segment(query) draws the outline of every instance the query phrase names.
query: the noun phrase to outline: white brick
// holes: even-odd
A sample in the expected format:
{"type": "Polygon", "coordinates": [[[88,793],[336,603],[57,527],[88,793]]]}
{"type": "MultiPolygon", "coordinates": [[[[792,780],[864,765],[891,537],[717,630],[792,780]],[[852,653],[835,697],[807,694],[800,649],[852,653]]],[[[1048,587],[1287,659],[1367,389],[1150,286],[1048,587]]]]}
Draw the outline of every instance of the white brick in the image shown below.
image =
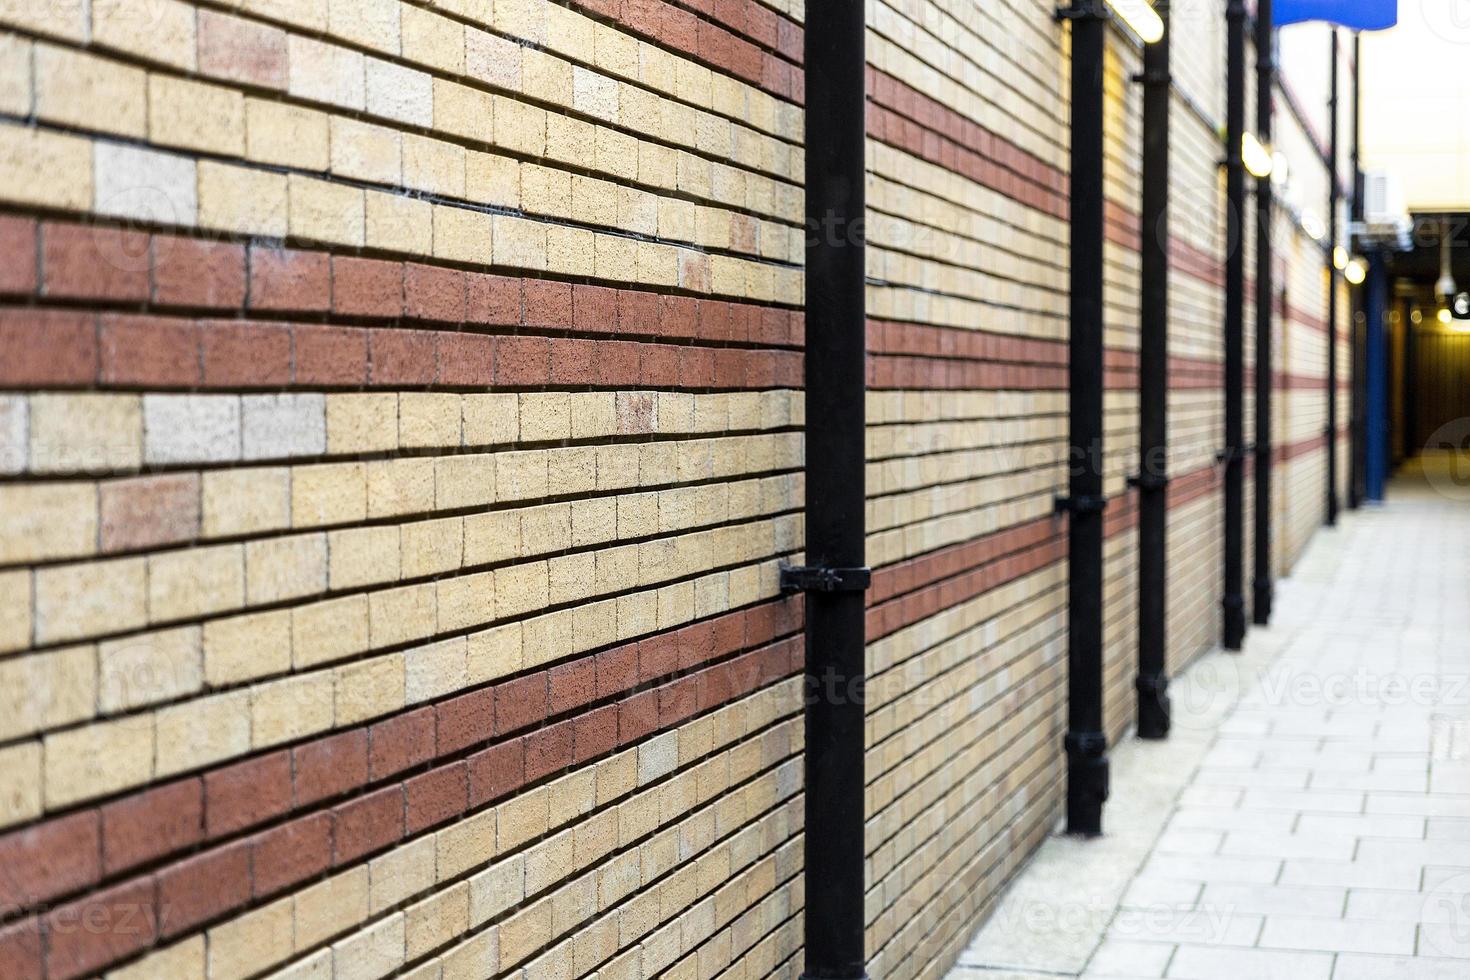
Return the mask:
{"type": "Polygon", "coordinates": [[[375,115],[426,128],[432,125],[433,86],[431,76],[424,72],[371,58],[366,60],[366,95],[367,111],[375,115]]]}
{"type": "Polygon", "coordinates": [[[11,475],[23,472],[26,468],[28,420],[28,402],[23,395],[0,395],[0,474],[11,475]]]}
{"type": "Polygon", "coordinates": [[[153,224],[194,226],[198,217],[197,176],[195,161],[188,157],[110,142],[100,141],[94,144],[94,208],[98,214],[141,221],[153,224]]]}
{"type": "Polygon", "coordinates": [[[359,53],[293,34],[289,39],[288,53],[290,68],[288,88],[291,95],[360,110],[365,108],[365,84],[364,57],[359,53]]]}
{"type": "Polygon", "coordinates": [[[242,441],[243,457],[248,460],[277,457],[321,455],[326,449],[325,398],[322,394],[292,394],[288,395],[254,395],[242,397],[242,441]]]}
{"type": "Polygon", "coordinates": [[[156,394],[144,396],[145,462],[152,464],[229,462],[240,459],[240,399],[236,396],[156,394]]]}

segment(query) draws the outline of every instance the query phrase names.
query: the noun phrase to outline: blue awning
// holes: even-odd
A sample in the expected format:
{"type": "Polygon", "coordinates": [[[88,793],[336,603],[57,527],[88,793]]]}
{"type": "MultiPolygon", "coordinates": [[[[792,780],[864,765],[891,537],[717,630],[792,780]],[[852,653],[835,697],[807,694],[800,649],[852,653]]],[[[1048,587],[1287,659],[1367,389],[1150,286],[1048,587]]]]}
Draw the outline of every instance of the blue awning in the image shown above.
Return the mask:
{"type": "Polygon", "coordinates": [[[1389,28],[1397,24],[1397,0],[1273,0],[1273,21],[1276,26],[1312,21],[1325,21],[1353,29],[1371,31],[1389,28]]]}

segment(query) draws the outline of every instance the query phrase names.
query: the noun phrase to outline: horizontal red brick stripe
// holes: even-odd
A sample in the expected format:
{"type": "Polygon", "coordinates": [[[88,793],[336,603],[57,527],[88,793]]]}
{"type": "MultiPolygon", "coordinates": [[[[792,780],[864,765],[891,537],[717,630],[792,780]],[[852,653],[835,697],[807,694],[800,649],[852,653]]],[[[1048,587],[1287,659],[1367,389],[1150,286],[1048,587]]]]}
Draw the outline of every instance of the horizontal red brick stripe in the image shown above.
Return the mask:
{"type": "MultiPolygon", "coordinates": [[[[0,916],[63,896],[210,841],[218,841],[348,794],[358,794],[409,770],[454,757],[598,701],[625,695],[637,688],[793,634],[801,624],[800,598],[758,605],[404,711],[363,726],[343,730],[162,785],[148,787],[99,806],[57,817],[0,836],[0,916]]],[[[573,727],[584,734],[576,762],[597,754],[591,719],[613,717],[605,705],[584,713],[573,727]]],[[[535,731],[519,741],[536,739],[535,731]]]]}
{"type": "MultiPolygon", "coordinates": [[[[329,751],[343,758],[308,762],[307,771],[338,781],[337,767],[358,773],[378,765],[395,780],[331,807],[297,816],[248,837],[219,844],[25,919],[44,930],[48,980],[66,980],[107,967],[147,949],[158,939],[170,939],[269,898],[328,869],[346,866],[425,830],[463,816],[532,783],[604,753],[627,746],[799,671],[802,661],[800,636],[770,641],[768,636],[750,651],[533,730],[510,740],[474,740],[474,753],[428,768],[436,738],[462,736],[466,725],[499,734],[506,711],[519,721],[536,713],[535,703],[525,705],[533,687],[549,706],[570,711],[598,698],[603,681],[614,684],[645,676],[645,651],[640,643],[633,658],[621,647],[606,664],[594,658],[498,686],[493,697],[477,691],[375,725],[349,749],[337,743],[329,751]],[[108,920],[123,907],[150,927],[136,930],[73,930],[66,925],[82,916],[108,920]],[[573,680],[564,667],[583,673],[573,680]]],[[[214,774],[230,788],[220,799],[260,817],[290,783],[291,762],[281,752],[214,774]]],[[[45,849],[11,854],[11,875],[30,874],[37,889],[49,888],[45,865],[67,859],[53,839],[45,849]]],[[[670,639],[648,650],[649,670],[690,660],[691,668],[705,661],[670,639]]],[[[793,631],[796,621],[776,613],[760,628],[793,631]]],[[[216,839],[207,814],[196,843],[216,839]]],[[[326,739],[307,746],[324,754],[326,739]]],[[[212,789],[206,776],[204,792],[208,801],[212,789]]]]}

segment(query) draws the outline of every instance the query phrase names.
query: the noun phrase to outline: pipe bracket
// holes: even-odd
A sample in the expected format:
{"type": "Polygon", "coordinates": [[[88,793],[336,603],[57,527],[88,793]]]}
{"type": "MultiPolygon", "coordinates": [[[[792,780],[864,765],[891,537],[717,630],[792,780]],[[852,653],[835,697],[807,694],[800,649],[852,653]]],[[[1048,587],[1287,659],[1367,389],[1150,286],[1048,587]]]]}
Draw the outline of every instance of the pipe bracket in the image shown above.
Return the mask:
{"type": "Polygon", "coordinates": [[[1108,498],[1103,495],[1086,495],[1073,497],[1059,495],[1054,498],[1054,513],[1084,514],[1091,513],[1099,513],[1105,510],[1109,502],[1108,498]]]}
{"type": "Polygon", "coordinates": [[[1171,480],[1166,474],[1149,472],[1134,474],[1127,477],[1125,482],[1128,486],[1150,491],[1165,490],[1171,480]]]}
{"type": "Polygon", "coordinates": [[[834,593],[839,592],[865,592],[871,584],[871,569],[867,567],[853,568],[833,568],[822,566],[795,566],[783,564],[779,570],[780,575],[779,582],[782,593],[811,592],[834,593]]]}

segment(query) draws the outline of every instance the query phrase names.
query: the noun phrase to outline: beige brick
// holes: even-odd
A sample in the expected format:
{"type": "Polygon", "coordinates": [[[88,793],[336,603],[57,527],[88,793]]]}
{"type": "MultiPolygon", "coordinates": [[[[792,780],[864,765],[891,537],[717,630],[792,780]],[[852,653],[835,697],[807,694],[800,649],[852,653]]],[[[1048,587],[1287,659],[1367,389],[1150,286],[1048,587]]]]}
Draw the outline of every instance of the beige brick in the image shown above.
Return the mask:
{"type": "Polygon", "coordinates": [[[570,610],[561,610],[522,621],[522,658],[524,667],[534,667],[569,656],[573,651],[572,614],[570,610]]]}
{"type": "Polygon", "coordinates": [[[397,526],[374,526],[333,532],[328,536],[329,568],[329,584],[333,590],[358,587],[375,583],[396,581],[400,576],[400,536],[397,526]]]}
{"type": "Polygon", "coordinates": [[[253,603],[268,603],[320,593],[326,586],[326,539],[324,534],[309,534],[249,542],[245,547],[246,584],[249,601],[253,603]]]}
{"type": "Polygon", "coordinates": [[[326,399],[326,416],[328,451],[333,454],[370,453],[391,451],[398,448],[397,429],[398,395],[390,393],[329,394],[326,399]]]}
{"type": "Polygon", "coordinates": [[[0,8],[0,14],[6,24],[43,34],[82,42],[86,40],[87,21],[83,0],[60,0],[54,3],[37,3],[26,0],[7,0],[0,8]]]}
{"type": "Polygon", "coordinates": [[[422,256],[431,255],[433,239],[432,207],[428,202],[412,198],[369,190],[365,192],[366,208],[367,245],[371,247],[422,256]]]}
{"type": "Polygon", "coordinates": [[[471,77],[501,89],[514,92],[520,91],[520,68],[522,47],[510,40],[467,26],[465,40],[466,73],[471,77]]]}
{"type": "Polygon", "coordinates": [[[154,756],[154,717],[146,713],[48,735],[45,740],[45,802],[49,810],[147,782],[152,777],[154,756]]]}
{"type": "Polygon", "coordinates": [[[291,471],[292,523],[293,527],[308,527],[364,521],[367,511],[366,468],[362,463],[330,463],[318,465],[297,467],[291,471]]]}
{"type": "Polygon", "coordinates": [[[433,836],[425,836],[409,844],[395,848],[373,860],[369,865],[370,889],[370,913],[375,915],[403,901],[432,887],[435,882],[435,846],[433,836]]]}
{"type": "Polygon", "coordinates": [[[365,595],[354,595],[298,607],[292,611],[292,653],[294,665],[298,668],[336,660],[362,652],[369,647],[368,622],[368,601],[365,595]]]}
{"type": "Polygon", "coordinates": [[[468,636],[467,663],[468,680],[470,684],[478,684],[511,674],[523,667],[523,632],[521,623],[510,623],[468,636]]]}
{"type": "Polygon", "coordinates": [[[572,217],[571,175],[563,171],[528,163],[521,167],[521,192],[523,208],[536,214],[566,219],[572,217]]]}
{"type": "Polygon", "coordinates": [[[552,903],[550,898],[545,898],[512,916],[500,925],[500,953],[502,968],[522,962],[552,938],[552,903]]]}
{"type": "Polygon", "coordinates": [[[336,724],[347,725],[378,717],[405,706],[404,667],[402,654],[395,654],[355,663],[339,668],[334,673],[336,692],[336,724]]]}
{"type": "Polygon", "coordinates": [[[435,130],[483,143],[493,143],[494,126],[493,121],[494,98],[490,94],[443,78],[434,78],[432,93],[432,125],[435,130]]]}
{"type": "Polygon", "coordinates": [[[574,103],[573,67],[569,62],[552,54],[536,49],[528,48],[523,50],[521,72],[523,93],[536,100],[570,108],[574,103]]]}
{"type": "Polygon", "coordinates": [[[411,980],[475,980],[482,977],[499,975],[499,937],[497,928],[492,928],[475,934],[452,947],[442,955],[442,973],[434,976],[413,976],[411,980]]]}
{"type": "Polygon", "coordinates": [[[156,720],[157,746],[155,778],[164,778],[173,774],[201,768],[226,759],[237,758],[248,753],[252,747],[250,693],[245,689],[165,707],[159,711],[156,720]]]}
{"type": "Polygon", "coordinates": [[[469,927],[469,888],[467,883],[462,882],[410,907],[404,913],[407,955],[409,959],[415,959],[443,946],[465,933],[469,927]]]}
{"type": "Polygon", "coordinates": [[[34,50],[36,82],[36,115],[44,120],[96,131],[138,138],[146,136],[146,74],[140,69],[95,55],[38,43],[34,50]]]}
{"type": "Polygon", "coordinates": [[[493,220],[491,215],[451,205],[434,205],[432,209],[433,231],[433,257],[450,261],[486,265],[490,264],[493,252],[493,220]]]}
{"type": "Polygon", "coordinates": [[[469,879],[470,893],[470,920],[473,928],[520,903],[525,896],[524,879],[524,859],[522,855],[517,855],[500,862],[469,879]]]}
{"type": "Polygon", "coordinates": [[[22,742],[0,749],[0,826],[7,826],[38,817],[42,811],[42,748],[40,742],[22,742]]]}
{"type": "Polygon", "coordinates": [[[494,99],[495,144],[508,150],[534,157],[544,156],[546,152],[547,114],[543,109],[517,100],[496,95],[494,99]]]}
{"type": "Polygon", "coordinates": [[[588,230],[557,225],[552,225],[546,229],[546,269],[551,272],[581,277],[589,277],[595,274],[595,248],[596,234],[588,230]]]}
{"type": "Polygon", "coordinates": [[[92,0],[90,5],[92,43],[130,53],[147,52],[148,58],[188,71],[195,69],[195,23],[194,8],[177,0],[92,0]]]}
{"type": "Polygon", "coordinates": [[[290,470],[282,467],[205,471],[202,484],[202,529],[205,536],[214,537],[252,534],[290,527],[290,470]]]}
{"type": "Polygon", "coordinates": [[[403,525],[401,532],[402,573],[405,578],[417,578],[456,570],[462,565],[463,551],[463,521],[458,517],[403,525]]]}
{"type": "Polygon", "coordinates": [[[452,824],[435,834],[437,879],[443,881],[457,877],[488,862],[495,855],[495,826],[496,814],[493,809],[487,809],[452,824]]]}
{"type": "Polygon", "coordinates": [[[38,643],[54,643],[103,633],[118,632],[143,626],[147,619],[146,565],[142,558],[42,568],[35,573],[35,638],[38,643]]]}
{"type": "Polygon", "coordinates": [[[32,45],[29,40],[13,35],[0,36],[0,110],[18,116],[24,116],[30,113],[33,99],[32,78],[32,45]]]}
{"type": "Polygon", "coordinates": [[[203,935],[197,935],[148,954],[142,959],[128,966],[106,973],[106,980],[154,980],[161,977],[167,977],[171,980],[204,980],[206,965],[205,941],[203,935]]]}
{"type": "Polygon", "coordinates": [[[367,111],[372,115],[389,119],[419,128],[429,128],[433,123],[433,81],[427,73],[406,66],[368,57],[365,61],[367,111]]]}
{"type": "Polygon", "coordinates": [[[569,830],[551,836],[525,851],[525,879],[527,891],[531,893],[540,892],[570,877],[574,872],[574,836],[569,830]]]}
{"type": "Polygon", "coordinates": [[[497,492],[499,499],[507,501],[533,499],[546,496],[549,490],[548,477],[548,453],[542,450],[519,452],[503,452],[498,455],[496,464],[497,492]]]}
{"type": "Polygon", "coordinates": [[[398,132],[379,125],[332,115],[330,122],[331,171],[341,176],[398,186],[402,177],[402,143],[398,132]]]}
{"type": "Polygon", "coordinates": [[[526,442],[559,441],[571,438],[571,396],[565,392],[545,392],[541,393],[523,393],[519,397],[520,440],[526,442]]]}
{"type": "Polygon", "coordinates": [[[289,670],[292,662],[291,612],[287,609],[215,620],[205,623],[203,629],[204,676],[208,683],[215,686],[228,685],[289,670]]]}
{"type": "Polygon", "coordinates": [[[528,792],[523,792],[498,806],[497,834],[497,851],[504,853],[544,833],[549,825],[549,794],[544,786],[528,792]]]}
{"type": "Polygon", "coordinates": [[[431,582],[371,593],[369,598],[370,638],[373,646],[385,646],[424,638],[432,634],[436,627],[435,585],[431,582]]]}
{"type": "Polygon", "coordinates": [[[291,95],[359,111],[366,107],[364,58],[361,54],[339,46],[292,34],[288,38],[288,54],[290,70],[288,89],[291,95]]]}
{"type": "Polygon", "coordinates": [[[141,403],[136,396],[69,394],[65,395],[35,395],[30,398],[30,470],[40,473],[134,469],[142,463],[142,422],[141,403]]]}
{"type": "Polygon", "coordinates": [[[464,73],[465,31],[461,24],[448,18],[421,8],[404,6],[401,11],[401,36],[402,54],[408,60],[432,67],[449,74],[459,75],[464,73]]]}
{"type": "Polygon", "coordinates": [[[465,518],[465,562],[469,567],[494,563],[518,557],[524,554],[521,544],[521,511],[497,511],[491,513],[472,515],[465,518]]]}
{"type": "Polygon", "coordinates": [[[244,102],[240,92],[225,87],[156,73],[148,79],[148,137],[152,144],[232,156],[242,155],[244,148],[244,102]]]}
{"type": "Polygon", "coordinates": [[[101,643],[98,649],[98,706],[103,712],[112,713],[194,693],[201,688],[203,680],[201,629],[195,625],[101,643]]]}
{"type": "Polygon", "coordinates": [[[434,460],[430,458],[401,458],[391,460],[375,461],[367,464],[368,496],[369,517],[385,517],[432,511],[434,506],[434,460]]]}
{"type": "Polygon", "coordinates": [[[288,896],[275,902],[226,921],[208,930],[207,937],[210,980],[242,980],[286,959],[292,951],[293,896],[288,896]]]}
{"type": "Polygon", "coordinates": [[[89,555],[96,551],[98,519],[96,486],[90,483],[21,484],[0,486],[0,563],[10,564],[89,555]]]}
{"type": "Polygon", "coordinates": [[[252,161],[324,172],[330,166],[329,119],[326,113],[285,103],[247,97],[245,103],[246,154],[252,161]]]}
{"type": "Polygon", "coordinates": [[[295,949],[300,950],[310,949],[332,937],[343,933],[367,919],[369,913],[368,898],[368,867],[359,866],[347,872],[330,877],[298,893],[295,899],[295,949]]]}
{"type": "Polygon", "coordinates": [[[469,628],[485,624],[494,619],[494,572],[486,572],[470,575],[462,575],[439,580],[436,584],[436,600],[438,611],[438,627],[441,632],[469,628]]]}
{"type": "Polygon", "coordinates": [[[333,725],[334,683],[330,673],[318,672],[286,678],[255,687],[252,691],[250,705],[252,742],[253,748],[264,748],[327,730],[333,725]]]}
{"type": "Polygon", "coordinates": [[[32,635],[32,597],[31,576],[29,571],[0,572],[0,652],[7,652],[24,648],[30,644],[32,635]]]}
{"type": "Polygon", "coordinates": [[[402,913],[395,914],[352,936],[339,942],[332,947],[333,959],[333,977],[339,980],[370,980],[387,975],[404,962],[404,917],[402,913]]]}
{"type": "Polygon", "coordinates": [[[284,239],[288,232],[287,180],[285,175],[255,170],[230,164],[201,160],[198,165],[198,209],[200,226],[207,229],[284,239]]]}
{"type": "Polygon", "coordinates": [[[431,700],[462,689],[467,685],[466,660],[466,640],[461,637],[409,650],[404,653],[405,699],[410,704],[431,700]]]}
{"type": "Polygon", "coordinates": [[[35,206],[53,207],[79,211],[90,208],[93,200],[93,156],[91,140],[80,137],[9,124],[0,124],[0,200],[35,206]]]}
{"type": "Polygon", "coordinates": [[[493,236],[494,264],[533,270],[544,270],[546,266],[547,241],[545,224],[514,216],[496,214],[493,219],[493,236]]]}
{"type": "Polygon", "coordinates": [[[519,397],[512,393],[497,394],[471,393],[464,395],[462,400],[464,445],[469,446],[486,446],[503,445],[516,441],[519,434],[519,397]]]}
{"type": "Polygon", "coordinates": [[[501,617],[515,616],[544,607],[548,600],[548,569],[545,561],[537,561],[508,567],[498,571],[496,586],[496,614],[501,617]]]}
{"type": "Polygon", "coordinates": [[[96,703],[96,650],[90,646],[78,646],[0,661],[0,739],[7,739],[62,725],[92,716],[96,703]]]}
{"type": "Polygon", "coordinates": [[[460,199],[465,196],[465,152],[463,148],[448,142],[414,134],[404,134],[402,138],[402,181],[405,187],[460,199]]]}
{"type": "Polygon", "coordinates": [[[466,158],[466,197],[470,202],[517,209],[521,204],[520,165],[512,159],[497,154],[469,151],[466,158]]]}
{"type": "Polygon", "coordinates": [[[449,393],[403,392],[399,397],[399,444],[405,448],[459,447],[461,439],[461,403],[459,394],[449,393]]]}
{"type": "Polygon", "coordinates": [[[373,49],[395,54],[399,52],[399,4],[394,0],[328,0],[328,34],[373,49]]]}
{"type": "Polygon", "coordinates": [[[245,570],[241,547],[236,545],[180,550],[150,556],[148,562],[149,622],[168,622],[206,615],[215,612],[240,608],[245,602],[245,570]]]}
{"type": "Polygon", "coordinates": [[[495,502],[495,458],[492,453],[453,456],[440,458],[435,461],[436,506],[441,510],[447,510],[481,506],[495,502]]]}
{"type": "Polygon", "coordinates": [[[299,26],[313,33],[325,32],[328,23],[327,0],[239,0],[238,6],[246,12],[258,15],[264,19],[299,26]]]}
{"type": "Polygon", "coordinates": [[[366,232],[364,195],[361,189],[296,174],[288,176],[289,231],[293,238],[328,244],[360,247],[364,245],[366,232]]]}

